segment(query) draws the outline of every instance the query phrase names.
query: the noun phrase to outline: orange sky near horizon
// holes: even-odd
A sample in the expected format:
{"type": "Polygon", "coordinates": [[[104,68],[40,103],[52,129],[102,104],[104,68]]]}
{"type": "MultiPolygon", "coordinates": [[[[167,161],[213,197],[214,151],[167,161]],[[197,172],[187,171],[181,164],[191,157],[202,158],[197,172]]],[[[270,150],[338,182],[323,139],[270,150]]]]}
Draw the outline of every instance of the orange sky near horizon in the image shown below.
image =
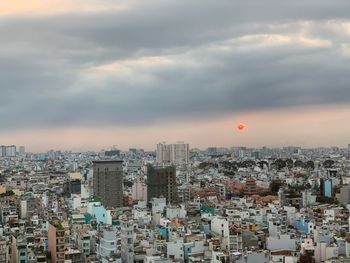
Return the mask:
{"type": "Polygon", "coordinates": [[[118,1],[117,6],[115,0],[109,6],[106,1],[86,0],[48,0],[44,1],[38,0],[13,0],[9,1],[5,0],[0,0],[0,15],[21,14],[52,14],[68,12],[73,12],[77,11],[81,12],[88,11],[95,11],[113,8],[114,9],[125,9],[127,5],[125,1],[118,1]]]}
{"type": "Polygon", "coordinates": [[[38,152],[51,149],[62,150],[73,150],[78,151],[106,149],[114,145],[123,150],[133,147],[144,148],[148,150],[153,150],[158,142],[163,141],[171,142],[184,141],[190,143],[191,148],[199,148],[204,149],[210,146],[220,146],[224,147],[239,146],[257,147],[266,146],[271,147],[292,146],[312,147],[331,146],[348,147],[342,140],[350,135],[350,126],[347,122],[350,115],[350,106],[342,105],[340,106],[310,107],[242,113],[237,115],[226,115],[219,119],[213,119],[193,121],[177,121],[146,126],[120,127],[107,126],[99,127],[64,127],[45,129],[22,129],[18,131],[0,132],[2,143],[7,144],[25,145],[28,151],[38,152]],[[245,123],[248,127],[242,132],[236,130],[235,125],[239,122],[245,123]],[[323,138],[327,138],[327,142],[319,144],[323,138]]]}

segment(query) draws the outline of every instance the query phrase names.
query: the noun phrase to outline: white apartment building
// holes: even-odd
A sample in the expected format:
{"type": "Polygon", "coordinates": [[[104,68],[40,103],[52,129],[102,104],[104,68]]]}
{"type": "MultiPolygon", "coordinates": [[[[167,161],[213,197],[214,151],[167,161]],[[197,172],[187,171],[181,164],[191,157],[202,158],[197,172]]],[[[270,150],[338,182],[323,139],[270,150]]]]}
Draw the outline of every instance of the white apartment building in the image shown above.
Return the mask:
{"type": "Polygon", "coordinates": [[[97,258],[98,258],[100,262],[110,262],[117,263],[121,262],[121,258],[115,258],[114,255],[118,254],[118,251],[120,254],[121,248],[121,243],[120,238],[117,238],[117,230],[112,228],[108,229],[104,229],[102,237],[101,236],[100,241],[97,245],[96,243],[97,258]]]}
{"type": "Polygon", "coordinates": [[[162,164],[181,164],[188,163],[189,161],[189,144],[187,144],[183,142],[178,142],[175,144],[166,144],[166,142],[162,142],[158,144],[157,145],[157,163],[162,164]]]}

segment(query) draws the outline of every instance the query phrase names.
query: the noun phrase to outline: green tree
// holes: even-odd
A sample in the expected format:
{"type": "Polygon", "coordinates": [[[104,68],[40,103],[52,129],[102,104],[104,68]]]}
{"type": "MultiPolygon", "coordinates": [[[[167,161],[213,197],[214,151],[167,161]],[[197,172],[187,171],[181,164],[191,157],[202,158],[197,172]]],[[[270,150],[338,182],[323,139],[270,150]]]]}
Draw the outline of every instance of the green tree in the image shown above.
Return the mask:
{"type": "Polygon", "coordinates": [[[131,188],[133,186],[133,182],[132,181],[124,180],[124,182],[123,182],[125,187],[127,187],[131,188]]]}
{"type": "Polygon", "coordinates": [[[296,160],[294,164],[294,167],[304,167],[304,163],[300,160],[296,160]]]}
{"type": "Polygon", "coordinates": [[[286,159],[285,163],[286,161],[286,165],[289,169],[293,168],[294,164],[293,160],[289,158],[287,159],[286,159]]]}
{"type": "Polygon", "coordinates": [[[2,197],[8,196],[12,196],[16,194],[11,190],[7,190],[6,192],[0,195],[2,197]]]}
{"type": "Polygon", "coordinates": [[[314,162],[310,160],[308,161],[304,164],[304,166],[305,168],[310,170],[314,170],[314,162]]]}
{"type": "Polygon", "coordinates": [[[325,160],[323,163],[323,167],[326,168],[332,168],[334,166],[335,162],[333,160],[329,159],[325,160]]]}
{"type": "Polygon", "coordinates": [[[270,190],[271,192],[276,194],[276,192],[277,194],[279,190],[282,185],[282,182],[279,180],[273,180],[270,184],[270,190]]]}

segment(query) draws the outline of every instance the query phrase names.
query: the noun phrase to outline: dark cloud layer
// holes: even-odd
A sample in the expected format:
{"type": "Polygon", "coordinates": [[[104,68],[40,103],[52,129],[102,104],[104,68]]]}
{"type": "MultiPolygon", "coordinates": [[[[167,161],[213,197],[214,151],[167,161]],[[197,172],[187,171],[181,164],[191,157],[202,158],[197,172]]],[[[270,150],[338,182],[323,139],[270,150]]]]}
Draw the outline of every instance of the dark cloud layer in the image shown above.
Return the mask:
{"type": "Polygon", "coordinates": [[[315,0],[305,1],[227,1],[153,1],[142,2],[132,1],[129,9],[120,11],[81,12],[27,16],[11,15],[0,17],[0,104],[0,128],[37,127],[108,124],[121,125],[136,125],[175,119],[216,117],[222,114],[273,108],[325,104],[349,103],[350,23],[347,19],[350,3],[344,0],[326,1],[315,0]]]}

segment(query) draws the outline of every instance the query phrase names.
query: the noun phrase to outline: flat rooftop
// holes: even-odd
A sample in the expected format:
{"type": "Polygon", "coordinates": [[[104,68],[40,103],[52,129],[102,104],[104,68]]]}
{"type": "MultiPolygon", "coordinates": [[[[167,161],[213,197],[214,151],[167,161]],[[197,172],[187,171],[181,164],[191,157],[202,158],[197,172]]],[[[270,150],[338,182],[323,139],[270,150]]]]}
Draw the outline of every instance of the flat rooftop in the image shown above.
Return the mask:
{"type": "Polygon", "coordinates": [[[97,161],[93,161],[93,163],[119,163],[124,161],[122,160],[99,160],[97,161]]]}

